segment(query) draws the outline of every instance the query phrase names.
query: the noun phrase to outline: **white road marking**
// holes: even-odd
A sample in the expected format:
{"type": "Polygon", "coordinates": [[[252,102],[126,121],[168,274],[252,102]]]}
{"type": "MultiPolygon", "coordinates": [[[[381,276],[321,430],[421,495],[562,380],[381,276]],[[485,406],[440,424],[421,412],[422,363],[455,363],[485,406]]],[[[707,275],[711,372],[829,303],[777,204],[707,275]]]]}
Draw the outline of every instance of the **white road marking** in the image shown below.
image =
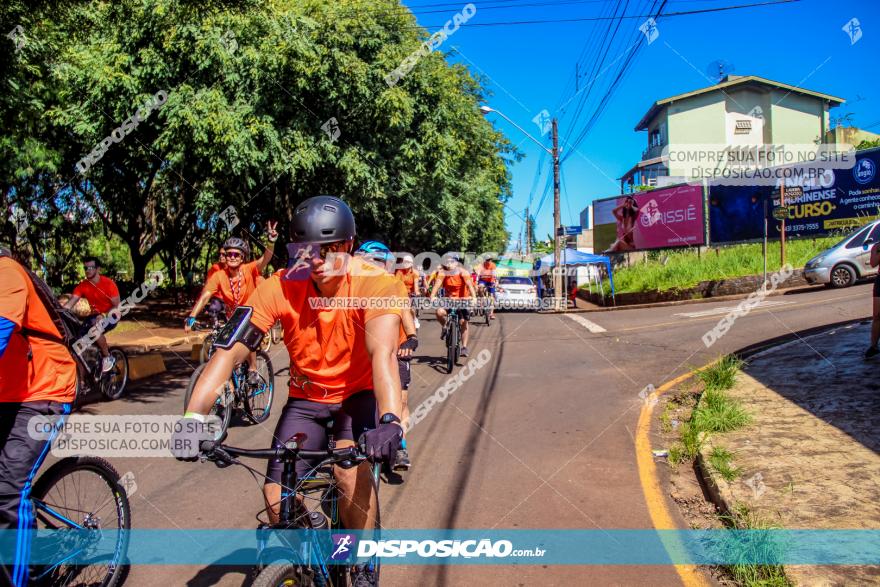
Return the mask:
{"type": "MultiPolygon", "coordinates": [[[[739,306],[726,306],[697,312],[681,313],[673,314],[677,316],[689,318],[694,318],[717,315],[724,315],[734,310],[739,306]]],[[[796,303],[793,301],[763,301],[756,304],[752,309],[757,309],[792,304],[796,303]]]]}
{"type": "Polygon", "coordinates": [[[592,333],[599,333],[606,332],[606,329],[583,317],[579,315],[575,314],[565,314],[570,318],[576,322],[577,322],[586,328],[592,333]]]}

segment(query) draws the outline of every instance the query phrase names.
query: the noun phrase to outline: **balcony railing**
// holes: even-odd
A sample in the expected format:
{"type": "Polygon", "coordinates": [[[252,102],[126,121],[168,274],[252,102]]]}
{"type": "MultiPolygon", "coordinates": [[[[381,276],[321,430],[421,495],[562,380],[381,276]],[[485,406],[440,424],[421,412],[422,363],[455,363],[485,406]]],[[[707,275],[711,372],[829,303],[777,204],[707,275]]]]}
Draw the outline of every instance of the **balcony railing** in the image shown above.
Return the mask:
{"type": "Polygon", "coordinates": [[[649,147],[643,151],[641,161],[655,158],[661,156],[663,149],[666,145],[664,144],[660,144],[649,147]]]}

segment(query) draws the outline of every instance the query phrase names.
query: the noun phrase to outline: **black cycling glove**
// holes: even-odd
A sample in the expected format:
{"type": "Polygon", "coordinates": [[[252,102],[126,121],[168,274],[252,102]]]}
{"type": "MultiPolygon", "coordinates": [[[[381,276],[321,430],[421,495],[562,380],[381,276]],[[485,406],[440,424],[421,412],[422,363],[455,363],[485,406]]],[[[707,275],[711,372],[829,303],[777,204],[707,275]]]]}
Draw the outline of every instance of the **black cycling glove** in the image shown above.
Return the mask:
{"type": "Polygon", "coordinates": [[[399,358],[402,360],[410,361],[412,357],[411,353],[415,351],[418,347],[418,339],[416,335],[410,335],[405,342],[402,343],[399,348],[402,351],[409,351],[411,352],[399,358]]]}
{"type": "Polygon", "coordinates": [[[361,449],[372,462],[376,462],[381,461],[393,466],[396,459],[397,452],[400,447],[400,443],[403,436],[403,429],[399,423],[395,422],[381,423],[377,428],[370,430],[362,434],[359,441],[361,449]]]}

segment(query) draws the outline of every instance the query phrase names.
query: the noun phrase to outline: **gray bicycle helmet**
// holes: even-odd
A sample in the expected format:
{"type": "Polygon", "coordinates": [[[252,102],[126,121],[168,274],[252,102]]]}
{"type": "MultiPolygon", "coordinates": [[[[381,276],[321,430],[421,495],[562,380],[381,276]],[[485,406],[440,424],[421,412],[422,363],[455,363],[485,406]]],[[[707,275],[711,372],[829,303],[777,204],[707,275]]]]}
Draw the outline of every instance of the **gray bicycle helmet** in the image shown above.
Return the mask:
{"type": "Polygon", "coordinates": [[[244,240],[240,238],[236,237],[231,237],[226,240],[223,246],[223,249],[236,249],[242,252],[243,257],[247,257],[250,253],[250,249],[248,243],[244,240]]]}
{"type": "Polygon", "coordinates": [[[297,205],[294,211],[290,229],[290,236],[293,243],[303,243],[303,242],[324,244],[351,239],[356,235],[355,219],[348,205],[338,197],[326,195],[321,195],[309,198],[297,205]]]}

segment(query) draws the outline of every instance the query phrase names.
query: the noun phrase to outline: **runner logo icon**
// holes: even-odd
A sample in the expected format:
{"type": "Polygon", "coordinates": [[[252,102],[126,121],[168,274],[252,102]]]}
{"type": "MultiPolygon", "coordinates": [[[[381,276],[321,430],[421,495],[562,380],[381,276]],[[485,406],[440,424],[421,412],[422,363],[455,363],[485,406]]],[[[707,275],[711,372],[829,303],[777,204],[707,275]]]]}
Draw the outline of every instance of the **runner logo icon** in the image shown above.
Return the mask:
{"type": "Polygon", "coordinates": [[[345,561],[349,559],[352,553],[357,540],[354,534],[334,534],[331,536],[334,546],[334,550],[331,555],[330,559],[334,561],[345,561]]]}

